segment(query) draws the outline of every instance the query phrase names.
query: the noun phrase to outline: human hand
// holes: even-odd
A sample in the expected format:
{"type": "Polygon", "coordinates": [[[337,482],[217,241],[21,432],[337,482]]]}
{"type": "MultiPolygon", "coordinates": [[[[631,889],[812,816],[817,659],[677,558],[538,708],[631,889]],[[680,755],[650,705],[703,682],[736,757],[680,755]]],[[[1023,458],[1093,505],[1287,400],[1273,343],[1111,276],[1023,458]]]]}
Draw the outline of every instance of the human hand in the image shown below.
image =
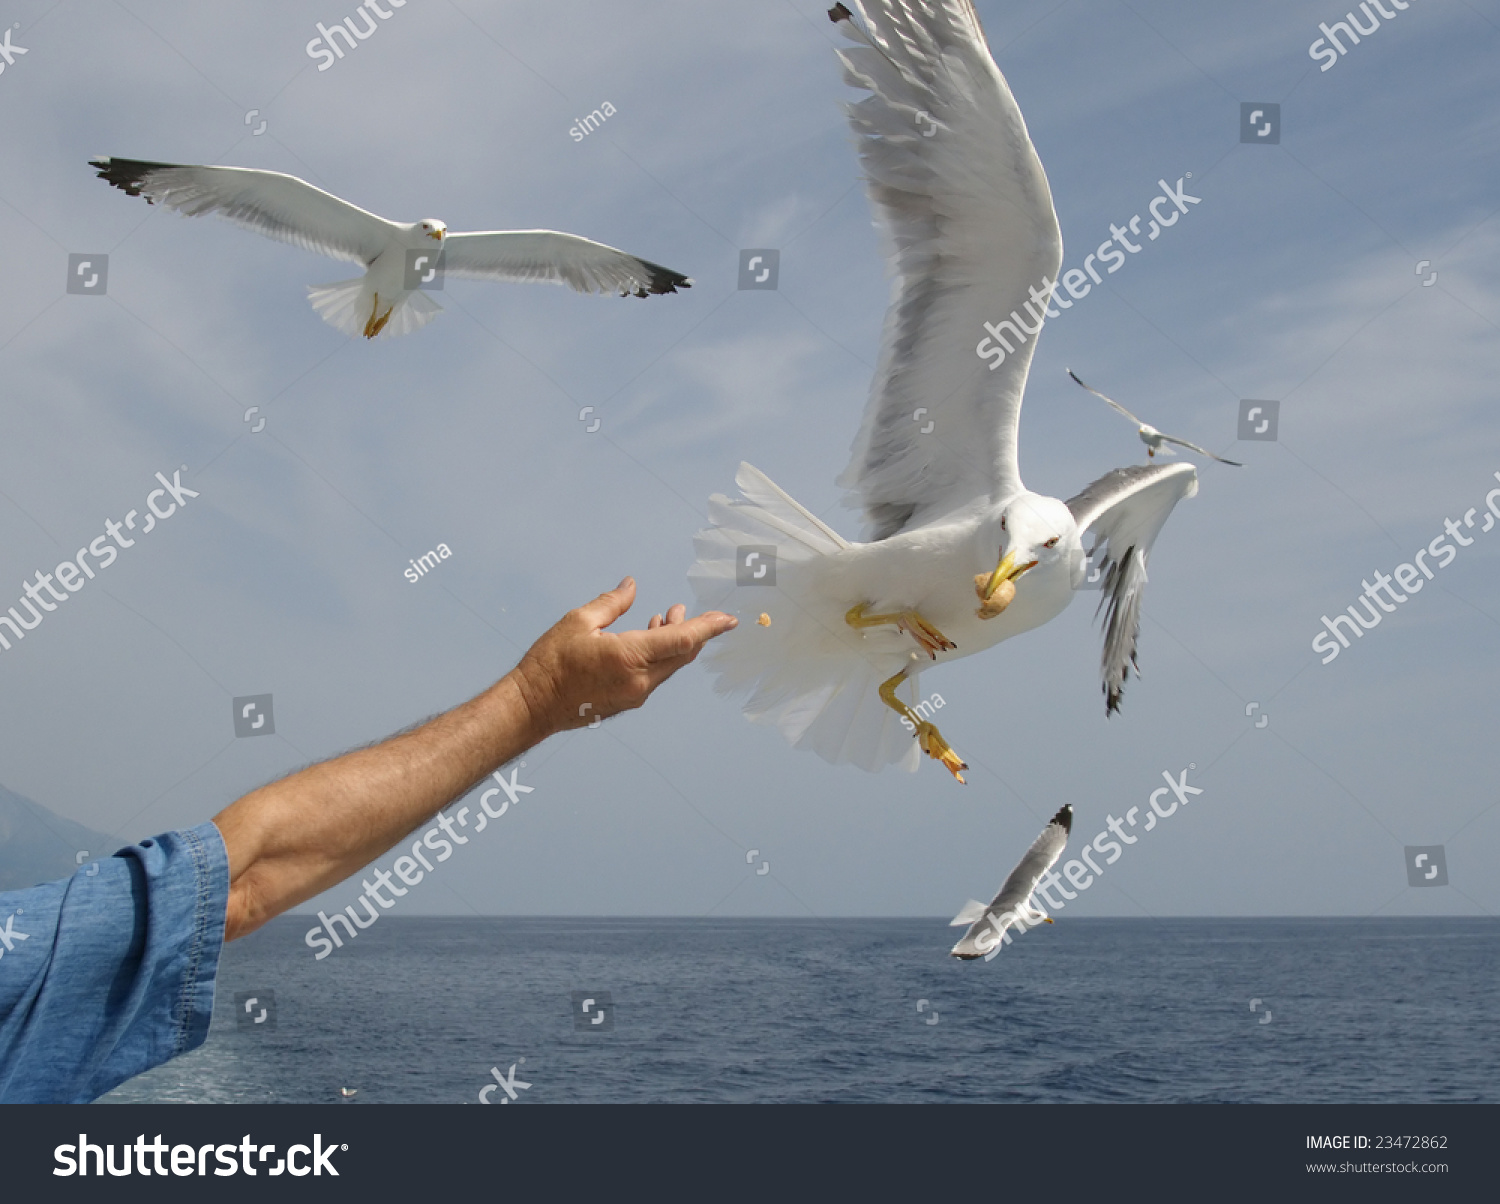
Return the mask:
{"type": "Polygon", "coordinates": [[[532,645],[513,673],[540,739],[554,732],[581,727],[643,704],[658,685],[695,658],[709,640],[738,626],[735,617],[714,610],[689,620],[681,604],[651,618],[646,630],[614,633],[605,630],[631,607],[635,598],[636,584],[629,576],[613,590],[570,612],[532,645]]]}

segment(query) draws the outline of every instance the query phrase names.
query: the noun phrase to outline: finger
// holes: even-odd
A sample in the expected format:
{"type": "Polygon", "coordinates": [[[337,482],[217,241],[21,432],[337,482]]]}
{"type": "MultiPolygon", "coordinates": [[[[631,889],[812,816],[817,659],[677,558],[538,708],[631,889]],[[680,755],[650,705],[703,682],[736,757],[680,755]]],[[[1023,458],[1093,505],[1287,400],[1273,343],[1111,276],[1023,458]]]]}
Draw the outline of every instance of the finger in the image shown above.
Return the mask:
{"type": "Polygon", "coordinates": [[[691,619],[686,619],[641,634],[646,660],[650,665],[693,656],[710,640],[737,627],[739,621],[732,616],[719,612],[709,612],[691,619]]]}
{"type": "Polygon", "coordinates": [[[666,624],[674,624],[682,622],[686,616],[686,606],[681,604],[676,604],[670,608],[665,617],[666,624]]]}
{"type": "Polygon", "coordinates": [[[585,620],[590,630],[601,630],[608,627],[629,609],[635,599],[636,587],[634,579],[627,576],[616,588],[603,594],[578,609],[577,613],[585,620]]]}
{"type": "Polygon", "coordinates": [[[647,630],[654,630],[663,625],[665,621],[662,615],[658,613],[649,621],[647,630]]]}

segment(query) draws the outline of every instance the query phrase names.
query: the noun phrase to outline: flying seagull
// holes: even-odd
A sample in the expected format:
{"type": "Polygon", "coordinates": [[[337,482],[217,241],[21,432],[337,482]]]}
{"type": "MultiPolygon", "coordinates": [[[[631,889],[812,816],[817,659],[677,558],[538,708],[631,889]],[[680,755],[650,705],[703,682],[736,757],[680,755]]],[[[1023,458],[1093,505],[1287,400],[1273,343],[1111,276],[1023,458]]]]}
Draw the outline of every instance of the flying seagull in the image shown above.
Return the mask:
{"type": "Polygon", "coordinates": [[[1164,443],[1176,444],[1225,464],[1233,466],[1244,466],[1239,462],[1225,459],[1195,444],[1163,433],[1138,418],[1112,399],[1083,382],[1072,370],[1068,369],[1068,375],[1078,384],[1089,392],[1100,398],[1128,419],[1137,425],[1139,438],[1148,447],[1148,457],[1154,457],[1158,452],[1164,455],[1175,455],[1171,447],[1163,447],[1164,443]]]}
{"type": "Polygon", "coordinates": [[[1055,815],[1005,881],[999,892],[988,905],[970,899],[949,926],[969,925],[968,930],[950,951],[952,956],[967,960],[995,953],[1008,927],[1014,926],[1020,931],[1042,922],[1053,922],[1035,902],[1033,895],[1038,882],[1059,859],[1070,835],[1073,816],[1072,807],[1065,805],[1055,815]]]}
{"type": "Polygon", "coordinates": [[[645,296],[691,287],[692,281],[678,272],[578,236],[543,230],[450,233],[445,223],[434,218],[405,224],[381,218],[289,174],[237,167],[169,164],[114,158],[90,159],[102,179],[130,194],[192,216],[214,213],[242,227],[334,258],[361,264],[367,271],[360,278],[309,288],[311,304],[324,320],[349,336],[399,335],[416,331],[442,311],[422,287],[438,271],[454,277],[515,282],[564,283],[579,292],[645,296]]]}
{"type": "Polygon", "coordinates": [[[1102,674],[1107,714],[1116,711],[1134,657],[1148,553],[1173,507],[1198,489],[1190,463],[1117,468],[1066,502],[1026,490],[1017,465],[1017,421],[1034,343],[1022,339],[1007,357],[984,357],[986,321],[1008,313],[1035,334],[1062,257],[1061,237],[1047,180],[1016,104],[989,51],[971,0],[873,0],[859,5],[868,34],[840,4],[829,15],[857,45],[840,51],[847,82],[871,94],[849,110],[875,209],[889,235],[896,279],[879,366],[850,465],[841,479],[869,521],[867,542],[848,541],[748,463],[736,475],[742,499],[710,498],[711,527],[698,533],[691,581],[704,605],[772,614],[774,627],[747,625],[711,646],[707,660],[720,692],[748,692],[745,712],[827,760],[877,770],[895,762],[915,771],[923,753],[941,761],[961,783],[965,763],[936,729],[916,687],[922,667],[978,653],[1059,615],[1085,580],[1084,535],[1099,555],[1105,628],[1102,674]]]}

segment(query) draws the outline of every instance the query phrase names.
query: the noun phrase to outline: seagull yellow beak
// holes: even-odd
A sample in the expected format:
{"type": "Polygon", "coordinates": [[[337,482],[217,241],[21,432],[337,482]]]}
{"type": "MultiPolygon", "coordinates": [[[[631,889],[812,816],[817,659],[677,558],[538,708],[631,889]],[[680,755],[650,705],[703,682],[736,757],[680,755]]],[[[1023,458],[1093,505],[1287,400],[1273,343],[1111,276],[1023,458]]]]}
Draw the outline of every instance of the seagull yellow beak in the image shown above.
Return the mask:
{"type": "Polygon", "coordinates": [[[444,235],[444,231],[440,230],[436,230],[429,232],[429,237],[436,241],[442,242],[444,235]]]}
{"type": "Polygon", "coordinates": [[[1005,555],[979,592],[981,601],[989,602],[1003,581],[1017,581],[1020,576],[1038,563],[1034,560],[1016,567],[1012,552],[1005,555]]]}
{"type": "Polygon", "coordinates": [[[1052,925],[1055,921],[1050,917],[1046,917],[1044,921],[1052,925]]]}

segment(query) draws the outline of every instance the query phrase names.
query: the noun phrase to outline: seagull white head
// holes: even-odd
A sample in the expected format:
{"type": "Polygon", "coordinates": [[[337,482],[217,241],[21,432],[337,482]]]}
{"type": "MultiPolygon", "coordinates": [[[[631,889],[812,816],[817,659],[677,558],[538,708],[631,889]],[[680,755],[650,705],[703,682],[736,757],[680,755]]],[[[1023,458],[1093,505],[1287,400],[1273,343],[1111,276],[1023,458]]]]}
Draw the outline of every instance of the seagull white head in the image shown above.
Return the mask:
{"type": "Polygon", "coordinates": [[[982,604],[976,613],[983,619],[995,618],[1008,607],[1016,595],[1017,583],[1023,575],[1040,568],[1044,572],[1059,565],[1070,572],[1073,555],[1081,550],[1081,542],[1074,519],[1066,504],[1058,499],[1023,492],[1002,511],[999,521],[1001,540],[999,562],[993,572],[980,574],[974,578],[976,592],[982,604]]]}
{"type": "Polygon", "coordinates": [[[422,233],[433,240],[441,242],[447,235],[447,226],[443,221],[436,219],[426,219],[419,223],[419,228],[422,233]]]}

